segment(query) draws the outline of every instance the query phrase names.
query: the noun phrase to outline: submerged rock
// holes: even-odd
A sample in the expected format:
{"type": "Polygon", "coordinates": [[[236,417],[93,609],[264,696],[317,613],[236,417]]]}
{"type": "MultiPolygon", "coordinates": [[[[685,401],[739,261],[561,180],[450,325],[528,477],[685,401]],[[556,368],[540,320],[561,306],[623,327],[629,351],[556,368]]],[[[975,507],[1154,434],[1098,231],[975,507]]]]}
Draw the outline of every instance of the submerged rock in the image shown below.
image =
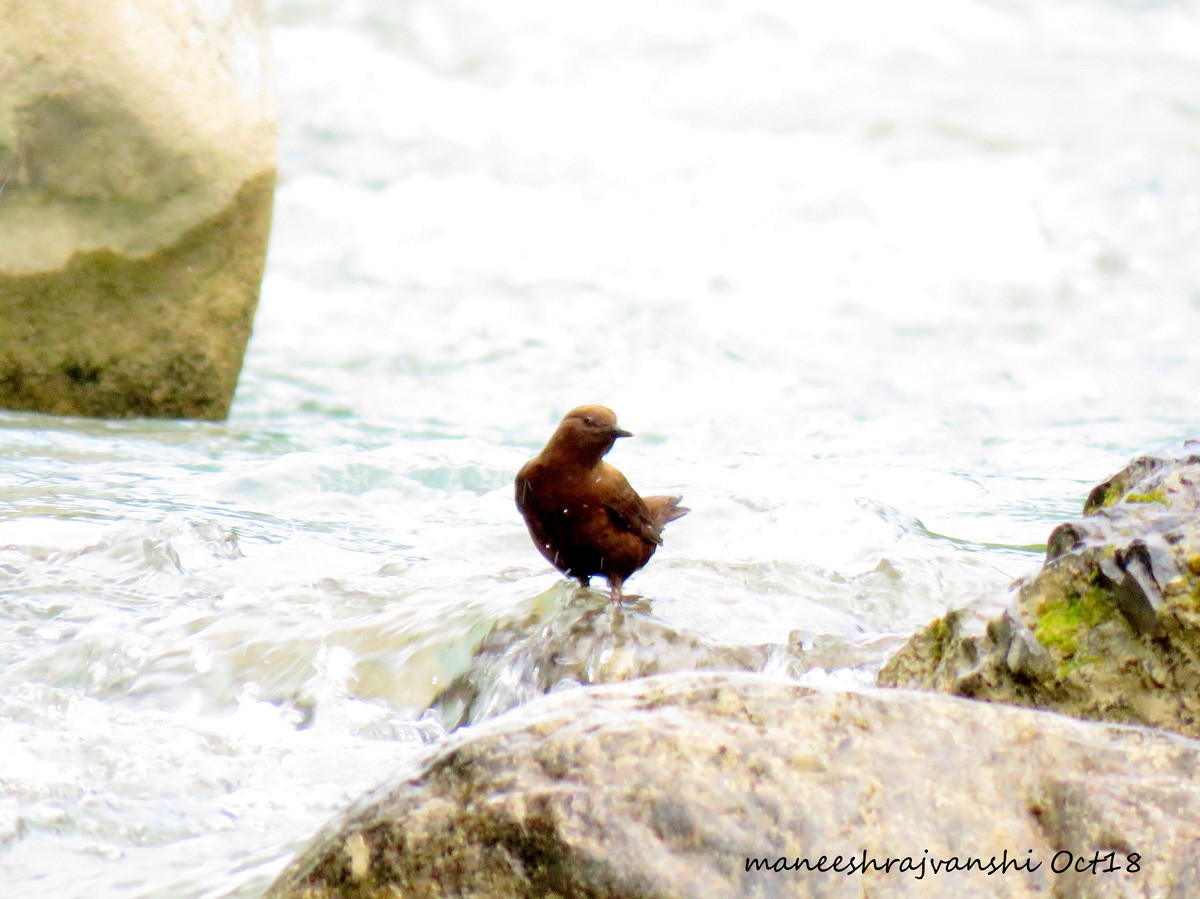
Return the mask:
{"type": "Polygon", "coordinates": [[[212,3],[195,0],[141,0],[116,5],[81,0],[5,4],[0,40],[0,205],[5,226],[0,231],[0,407],[106,417],[147,416],[223,419],[231,402],[256,307],[266,251],[275,179],[275,113],[268,72],[267,30],[261,0],[212,3]]]}
{"type": "Polygon", "coordinates": [[[1200,454],[1200,445],[1189,442],[1179,453],[1141,457],[1091,492],[1081,520],[1061,524],[1049,537],[1046,562],[1037,574],[1017,582],[1006,594],[986,596],[934,622],[908,642],[881,670],[879,684],[941,690],[977,698],[1045,708],[1087,718],[1148,724],[1200,737],[1200,454]]]}
{"type": "Polygon", "coordinates": [[[1155,731],[1091,723],[1033,711],[910,691],[826,692],[749,675],[673,675],[549,696],[451,739],[408,777],[365,796],[313,841],[273,884],[267,897],[501,896],[523,897],[1028,896],[1200,896],[1200,786],[1192,776],[1200,762],[1200,744],[1155,731]]]}
{"type": "Polygon", "coordinates": [[[571,687],[617,682],[677,671],[767,671],[794,677],[814,668],[831,669],[880,664],[898,641],[888,637],[858,639],[822,636],[805,641],[800,633],[793,633],[787,644],[735,645],[716,643],[696,634],[679,631],[654,618],[650,602],[613,603],[594,591],[578,590],[569,602],[547,615],[534,612],[520,620],[497,623],[477,648],[467,669],[438,694],[431,706],[448,728],[477,723],[547,693],[571,687]]]}
{"type": "Polygon", "coordinates": [[[715,669],[757,671],[765,667],[773,649],[767,646],[714,647],[694,635],[680,633],[654,620],[644,611],[610,602],[607,598],[591,599],[585,592],[583,601],[574,601],[545,618],[534,613],[520,621],[502,622],[492,629],[474,653],[470,666],[436,697],[432,706],[448,728],[478,722],[508,710],[547,692],[580,685],[614,682],[674,671],[715,669]]]}

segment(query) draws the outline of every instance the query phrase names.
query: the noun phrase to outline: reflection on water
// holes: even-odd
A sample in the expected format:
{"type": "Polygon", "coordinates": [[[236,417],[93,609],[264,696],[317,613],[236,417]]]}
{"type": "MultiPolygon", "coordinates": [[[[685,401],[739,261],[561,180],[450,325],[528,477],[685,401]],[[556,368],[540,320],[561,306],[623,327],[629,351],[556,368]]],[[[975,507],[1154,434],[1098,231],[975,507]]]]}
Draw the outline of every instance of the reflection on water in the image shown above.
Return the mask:
{"type": "MultiPolygon", "coordinates": [[[[1200,65],[1200,24],[1189,4],[853,3],[838,6],[753,3],[575,5],[272,0],[283,131],[276,226],[261,308],[232,418],[227,424],[85,421],[0,413],[0,746],[0,865],[17,895],[257,896],[286,858],[346,801],[416,758],[443,730],[423,707],[462,671],[494,623],[553,616],[574,600],[533,550],[511,499],[510,479],[570,406],[605,402],[638,437],[614,449],[614,462],[645,492],[682,493],[692,511],[629,587],[643,598],[629,621],[737,652],[780,646],[767,669],[786,677],[789,644],[827,667],[862,665],[952,602],[1034,568],[1053,524],[1078,512],[1086,490],[1150,444],[1189,436],[1200,364],[1184,337],[1198,325],[1200,191],[1193,174],[1200,110],[1189,92],[1200,65]]],[[[521,656],[495,672],[495,686],[531,660],[521,656]]]]}

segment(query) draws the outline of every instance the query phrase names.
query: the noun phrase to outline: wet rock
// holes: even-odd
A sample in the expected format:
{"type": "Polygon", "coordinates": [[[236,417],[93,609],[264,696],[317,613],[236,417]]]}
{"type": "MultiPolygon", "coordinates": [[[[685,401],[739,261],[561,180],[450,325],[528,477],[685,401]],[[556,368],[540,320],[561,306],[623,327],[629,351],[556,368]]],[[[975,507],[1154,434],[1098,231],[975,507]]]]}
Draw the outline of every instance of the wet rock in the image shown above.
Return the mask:
{"type": "Polygon", "coordinates": [[[807,638],[795,632],[786,644],[724,645],[670,627],[655,618],[651,602],[613,603],[595,591],[577,590],[563,606],[547,614],[534,611],[520,620],[497,623],[475,651],[468,668],[437,695],[431,706],[448,728],[477,723],[546,693],[577,686],[617,682],[675,671],[769,671],[794,678],[816,667],[827,669],[880,665],[898,641],[884,637],[856,639],[825,635],[807,638]]]}
{"type": "Polygon", "coordinates": [[[1122,470],[1092,490],[1084,503],[1084,514],[1088,515],[1121,502],[1137,504],[1153,502],[1195,511],[1195,495],[1194,469],[1200,462],[1200,441],[1188,440],[1177,450],[1145,455],[1134,460],[1122,470]]]}
{"type": "Polygon", "coordinates": [[[615,897],[904,897],[1179,896],[1200,895],[1200,786],[1192,775],[1200,761],[1200,744],[1156,731],[1092,723],[1023,709],[913,691],[826,692],[751,675],[673,675],[550,696],[452,738],[413,773],[366,796],[320,834],[279,877],[266,895],[274,899],[402,896],[615,897]],[[845,873],[851,858],[893,867],[845,873]],[[818,866],[824,856],[825,871],[781,870],[802,860],[818,866]],[[778,870],[748,869],[747,859],[761,859],[778,870]],[[971,858],[985,869],[962,870],[971,858]]]}
{"type": "Polygon", "coordinates": [[[141,0],[116,6],[83,0],[5,4],[0,42],[0,207],[0,407],[106,417],[150,416],[219,419],[228,413],[256,307],[266,250],[275,180],[275,114],[268,74],[267,31],[261,0],[212,3],[199,0],[141,0]]]}
{"type": "Polygon", "coordinates": [[[477,649],[468,668],[438,695],[432,705],[448,728],[484,720],[548,692],[574,686],[622,681],[670,671],[715,669],[757,671],[765,666],[772,650],[766,646],[722,647],[709,645],[696,636],[679,633],[654,620],[645,610],[584,596],[544,618],[534,613],[519,621],[501,623],[494,627],[477,649]]]}
{"type": "Polygon", "coordinates": [[[1046,562],[1037,574],[1018,581],[1009,591],[985,596],[933,622],[908,642],[880,671],[880,684],[941,690],[966,696],[1044,708],[1088,718],[1148,724],[1200,737],[1200,462],[1199,445],[1189,442],[1177,452],[1139,458],[1090,493],[1082,519],[1058,526],[1049,537],[1046,562]]]}

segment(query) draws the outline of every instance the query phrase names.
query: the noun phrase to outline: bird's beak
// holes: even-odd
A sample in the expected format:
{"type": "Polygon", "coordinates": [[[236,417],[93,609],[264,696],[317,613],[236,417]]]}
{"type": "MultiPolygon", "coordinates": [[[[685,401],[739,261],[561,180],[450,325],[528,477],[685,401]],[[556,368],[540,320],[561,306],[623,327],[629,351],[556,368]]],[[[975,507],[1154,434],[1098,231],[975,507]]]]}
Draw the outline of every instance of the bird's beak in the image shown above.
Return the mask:
{"type": "Polygon", "coordinates": [[[618,427],[614,427],[612,432],[614,437],[617,438],[631,437],[634,436],[632,433],[624,429],[618,427]]]}

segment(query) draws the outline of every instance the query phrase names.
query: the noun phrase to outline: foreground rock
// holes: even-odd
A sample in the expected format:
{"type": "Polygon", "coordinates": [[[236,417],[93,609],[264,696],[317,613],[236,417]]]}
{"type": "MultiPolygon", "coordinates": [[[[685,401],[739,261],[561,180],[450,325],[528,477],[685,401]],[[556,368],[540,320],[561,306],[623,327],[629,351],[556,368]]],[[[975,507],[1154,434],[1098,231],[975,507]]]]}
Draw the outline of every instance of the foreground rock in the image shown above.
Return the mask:
{"type": "Polygon", "coordinates": [[[548,615],[535,611],[520,620],[498,623],[475,650],[468,668],[439,693],[432,705],[448,729],[478,722],[518,706],[542,694],[577,686],[611,683],[672,672],[691,671],[770,672],[795,678],[816,667],[825,670],[879,666],[900,641],[890,636],[808,637],[793,632],[787,644],[725,645],[669,627],[654,617],[651,602],[612,604],[604,593],[580,590],[548,615]]]}
{"type": "Polygon", "coordinates": [[[197,0],[141,0],[114,5],[85,0],[60,0],[54,3],[5,3],[0,44],[0,189],[0,407],[109,417],[140,416],[223,418],[229,409],[256,306],[269,230],[275,171],[275,118],[268,76],[267,36],[261,0],[214,3],[197,0]]]}
{"type": "Polygon", "coordinates": [[[880,684],[940,690],[970,697],[1044,708],[1087,718],[1148,724],[1200,737],[1200,445],[1191,442],[1178,453],[1142,457],[1091,492],[1081,520],[1060,525],[1049,537],[1046,563],[1038,574],[1017,582],[1009,593],[987,596],[936,621],[909,641],[880,671],[880,684]]]}
{"type": "Polygon", "coordinates": [[[1102,725],[1021,709],[910,691],[824,692],[749,675],[666,675],[623,685],[558,693],[453,738],[408,779],[366,796],[309,846],[268,891],[269,897],[481,896],[534,897],[695,897],[854,896],[891,897],[1200,896],[1200,744],[1151,730],[1102,725]],[[782,869],[806,861],[816,867],[824,856],[824,871],[782,869]],[[763,859],[771,870],[757,869],[747,859],[763,859]],[[881,867],[861,870],[864,856],[881,867]]]}

